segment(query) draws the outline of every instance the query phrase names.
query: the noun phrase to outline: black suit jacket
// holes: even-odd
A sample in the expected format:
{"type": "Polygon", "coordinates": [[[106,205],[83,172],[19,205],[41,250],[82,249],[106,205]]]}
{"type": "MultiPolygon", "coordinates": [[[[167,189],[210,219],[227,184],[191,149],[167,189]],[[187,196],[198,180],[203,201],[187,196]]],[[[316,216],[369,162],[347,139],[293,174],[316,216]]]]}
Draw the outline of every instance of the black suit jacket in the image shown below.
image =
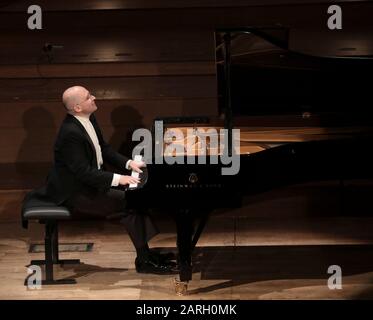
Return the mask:
{"type": "MultiPolygon", "coordinates": [[[[105,192],[110,189],[113,177],[113,173],[102,170],[98,170],[95,148],[87,132],[78,120],[73,116],[68,114],[64,120],[58,133],[54,148],[54,164],[48,176],[46,186],[30,193],[25,199],[24,204],[24,208],[35,206],[44,203],[54,203],[57,205],[69,205],[76,194],[81,193],[94,197],[98,193],[105,192]]],[[[90,119],[96,132],[101,149],[104,165],[109,164],[123,171],[126,163],[129,159],[113,150],[111,146],[104,141],[102,134],[94,115],[91,115],[90,119]]]]}

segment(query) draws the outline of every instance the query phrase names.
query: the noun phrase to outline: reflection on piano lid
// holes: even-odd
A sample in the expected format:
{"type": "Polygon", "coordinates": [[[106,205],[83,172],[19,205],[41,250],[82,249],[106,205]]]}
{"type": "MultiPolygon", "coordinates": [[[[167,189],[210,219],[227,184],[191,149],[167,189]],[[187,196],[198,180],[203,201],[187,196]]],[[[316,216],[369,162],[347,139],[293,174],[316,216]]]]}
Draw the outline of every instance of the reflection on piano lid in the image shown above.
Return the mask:
{"type": "Polygon", "coordinates": [[[216,50],[219,108],[220,113],[228,115],[229,102],[233,115],[275,115],[297,114],[306,122],[312,122],[316,116],[327,114],[327,121],[336,125],[359,123],[373,124],[373,118],[365,116],[373,113],[366,102],[371,100],[369,79],[373,71],[373,50],[372,29],[344,29],[333,33],[325,27],[319,29],[269,28],[243,28],[220,30],[216,33],[216,50]],[[229,80],[226,76],[229,68],[229,80]],[[227,33],[230,37],[227,42],[227,33]]]}
{"type": "MultiPolygon", "coordinates": [[[[239,145],[235,149],[236,154],[251,154],[284,144],[296,142],[314,141],[346,138],[358,134],[373,134],[373,127],[363,127],[352,126],[350,127],[251,127],[237,127],[240,131],[239,145]]],[[[188,126],[177,127],[165,127],[165,135],[164,150],[164,156],[183,156],[206,155],[221,155],[222,151],[219,146],[211,147],[211,139],[217,139],[218,144],[224,135],[220,130],[224,129],[223,127],[201,126],[193,126],[187,127],[188,126]],[[178,131],[184,138],[179,140],[171,138],[178,135],[178,131]],[[179,148],[169,148],[172,144],[173,147],[179,146],[179,148]],[[178,153],[177,150],[184,150],[178,153]]]]}

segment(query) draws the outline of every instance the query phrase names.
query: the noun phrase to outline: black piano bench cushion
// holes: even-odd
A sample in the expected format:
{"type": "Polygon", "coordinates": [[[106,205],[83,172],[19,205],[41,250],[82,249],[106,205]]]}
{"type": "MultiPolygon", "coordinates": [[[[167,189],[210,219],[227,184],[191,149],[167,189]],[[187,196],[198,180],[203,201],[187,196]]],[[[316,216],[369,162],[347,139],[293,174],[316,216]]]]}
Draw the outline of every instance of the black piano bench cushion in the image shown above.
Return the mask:
{"type": "Polygon", "coordinates": [[[50,219],[57,220],[61,220],[70,219],[71,215],[70,211],[65,207],[55,206],[52,206],[48,207],[35,207],[29,208],[24,210],[23,215],[23,219],[28,220],[36,220],[41,219],[46,220],[50,219]]]}

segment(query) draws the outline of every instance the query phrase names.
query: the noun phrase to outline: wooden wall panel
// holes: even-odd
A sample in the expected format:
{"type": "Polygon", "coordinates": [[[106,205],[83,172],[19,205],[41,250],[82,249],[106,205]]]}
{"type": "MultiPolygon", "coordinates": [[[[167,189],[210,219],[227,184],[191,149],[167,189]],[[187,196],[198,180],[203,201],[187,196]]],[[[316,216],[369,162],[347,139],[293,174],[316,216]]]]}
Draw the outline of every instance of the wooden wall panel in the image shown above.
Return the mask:
{"type": "MultiPolygon", "coordinates": [[[[189,6],[185,8],[179,8],[171,7],[166,9],[158,8],[150,9],[146,8],[117,10],[73,10],[66,12],[61,11],[45,10],[43,17],[43,31],[28,31],[26,25],[28,16],[25,9],[17,12],[0,12],[0,30],[16,30],[32,33],[54,32],[71,30],[77,33],[97,27],[106,30],[112,25],[122,30],[127,30],[131,28],[145,28],[150,32],[154,29],[162,27],[172,30],[182,27],[187,28],[208,28],[212,30],[216,28],[246,26],[281,26],[301,28],[326,28],[327,9],[331,2],[327,0],[323,3],[319,1],[288,1],[288,5],[283,3],[274,4],[275,0],[271,4],[261,5],[257,1],[256,5],[236,5],[234,0],[230,6],[220,6],[212,1],[210,6],[189,6]]],[[[343,31],[352,27],[365,27],[373,25],[371,14],[373,7],[373,1],[345,1],[343,5],[343,31]]],[[[70,5],[61,4],[66,11],[70,5]]],[[[151,4],[154,1],[147,1],[151,4]]]]}
{"type": "MultiPolygon", "coordinates": [[[[151,124],[152,120],[160,113],[165,116],[169,116],[186,115],[190,114],[195,115],[201,114],[212,115],[216,114],[216,98],[196,98],[194,99],[170,99],[148,100],[96,100],[98,108],[96,114],[99,119],[101,125],[127,125],[133,123],[138,124],[142,123],[151,124]],[[118,109],[123,110],[123,112],[117,112],[118,109]]],[[[8,103],[0,103],[0,128],[23,127],[21,128],[47,126],[55,127],[59,125],[65,115],[65,110],[61,102],[12,102],[8,103]]]]}
{"type": "Polygon", "coordinates": [[[216,80],[215,76],[166,76],[162,77],[138,77],[130,78],[126,77],[106,78],[84,78],[62,79],[10,79],[4,80],[0,79],[0,102],[23,101],[60,101],[62,93],[68,87],[79,84],[85,87],[99,99],[143,99],[178,98],[210,98],[216,96],[216,80]]]}
{"type": "Polygon", "coordinates": [[[22,31],[14,31],[0,35],[0,64],[45,64],[72,63],[123,62],[157,62],[194,61],[214,61],[215,57],[214,50],[214,29],[207,29],[161,28],[155,29],[141,28],[121,28],[110,26],[103,28],[94,27],[77,31],[68,27],[58,31],[49,28],[36,32],[32,32],[26,29],[22,31]],[[48,43],[57,46],[47,54],[42,48],[48,43]]]}
{"type": "Polygon", "coordinates": [[[192,62],[143,62],[131,63],[133,62],[89,63],[54,64],[30,65],[0,65],[0,79],[21,79],[44,78],[66,78],[99,77],[130,77],[148,76],[195,75],[215,75],[216,69],[214,61],[194,61],[192,62]]]}
{"type": "MultiPolygon", "coordinates": [[[[46,27],[42,31],[31,32],[25,28],[24,20],[28,16],[24,13],[11,13],[4,15],[0,12],[0,28],[4,31],[0,36],[0,174],[4,179],[0,188],[32,186],[36,183],[44,180],[47,167],[53,160],[53,146],[58,129],[65,115],[65,111],[61,103],[62,92],[69,86],[80,84],[86,87],[96,96],[99,109],[96,114],[106,139],[116,149],[128,155],[133,145],[130,138],[133,130],[140,127],[150,128],[155,117],[167,116],[215,116],[217,112],[217,89],[215,63],[214,28],[187,27],[163,27],[149,28],[136,18],[137,12],[103,12],[93,11],[93,16],[89,17],[86,11],[68,13],[61,26],[55,17],[63,17],[56,11],[52,11],[44,19],[46,27]],[[47,42],[58,47],[47,53],[42,48],[47,42]],[[123,28],[122,21],[130,24],[135,21],[135,25],[123,28]],[[79,28],[73,23],[79,19],[82,24],[79,28]],[[12,27],[7,26],[7,19],[11,20],[12,27]],[[133,20],[125,20],[129,13],[133,20]],[[116,20],[110,20],[114,15],[116,20]]],[[[146,20],[150,17],[155,22],[168,13],[167,9],[159,16],[146,12],[138,13],[146,20]]]]}
{"type": "MultiPolygon", "coordinates": [[[[135,128],[142,127],[150,128],[155,117],[168,116],[217,115],[217,98],[214,44],[214,35],[211,30],[161,29],[154,30],[136,29],[122,29],[111,27],[110,30],[85,29],[78,33],[69,29],[59,32],[44,31],[39,33],[17,32],[0,35],[5,40],[0,43],[0,163],[4,169],[13,163],[18,165],[10,167],[22,174],[27,163],[47,163],[53,160],[53,144],[59,126],[65,115],[65,111],[61,103],[61,94],[69,86],[79,84],[85,86],[96,96],[99,109],[96,114],[106,139],[117,149],[125,152],[131,149],[130,138],[131,133],[135,128]],[[54,44],[61,44],[65,48],[54,50],[49,60],[40,48],[48,41],[54,44]]],[[[29,180],[30,166],[26,166],[26,173],[19,176],[29,180]]]]}
{"type": "MultiPolygon", "coordinates": [[[[74,11],[85,10],[83,11],[96,10],[111,10],[156,9],[161,9],[178,8],[182,9],[187,8],[205,8],[228,7],[247,7],[258,6],[281,5],[323,3],[330,3],[330,0],[151,0],[118,0],[104,1],[100,0],[80,1],[76,1],[70,0],[62,2],[58,0],[38,0],[38,4],[46,11],[63,11],[67,9],[74,11]]],[[[23,0],[19,1],[9,2],[1,7],[1,11],[12,12],[23,11],[30,5],[28,1],[23,0]]],[[[337,2],[351,2],[351,0],[340,0],[337,2]]]]}
{"type": "Polygon", "coordinates": [[[51,161],[53,154],[53,149],[51,148],[55,139],[56,133],[55,128],[44,127],[33,130],[24,129],[19,127],[17,128],[2,128],[1,131],[2,137],[0,141],[0,147],[2,151],[1,163],[24,162],[34,162],[51,161]]]}
{"type": "MultiPolygon", "coordinates": [[[[60,102],[34,102],[20,103],[0,103],[0,163],[27,162],[51,162],[53,155],[52,151],[55,138],[59,127],[65,116],[64,108],[60,102]]],[[[172,99],[150,100],[97,100],[98,109],[96,115],[106,140],[112,144],[115,149],[123,148],[123,144],[130,142],[130,133],[136,128],[151,128],[154,118],[164,116],[198,116],[203,115],[212,116],[216,115],[216,98],[208,98],[204,99],[172,99]]]]}

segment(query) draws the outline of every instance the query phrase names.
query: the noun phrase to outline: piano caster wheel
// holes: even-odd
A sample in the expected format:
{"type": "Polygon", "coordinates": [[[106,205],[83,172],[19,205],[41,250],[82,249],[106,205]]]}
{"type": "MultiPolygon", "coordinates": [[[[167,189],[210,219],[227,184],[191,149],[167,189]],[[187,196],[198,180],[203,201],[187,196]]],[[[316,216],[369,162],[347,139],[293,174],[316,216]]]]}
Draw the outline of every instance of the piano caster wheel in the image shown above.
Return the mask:
{"type": "Polygon", "coordinates": [[[180,296],[184,296],[187,295],[187,291],[188,283],[187,281],[181,281],[175,278],[174,281],[175,291],[176,295],[180,296]]]}

